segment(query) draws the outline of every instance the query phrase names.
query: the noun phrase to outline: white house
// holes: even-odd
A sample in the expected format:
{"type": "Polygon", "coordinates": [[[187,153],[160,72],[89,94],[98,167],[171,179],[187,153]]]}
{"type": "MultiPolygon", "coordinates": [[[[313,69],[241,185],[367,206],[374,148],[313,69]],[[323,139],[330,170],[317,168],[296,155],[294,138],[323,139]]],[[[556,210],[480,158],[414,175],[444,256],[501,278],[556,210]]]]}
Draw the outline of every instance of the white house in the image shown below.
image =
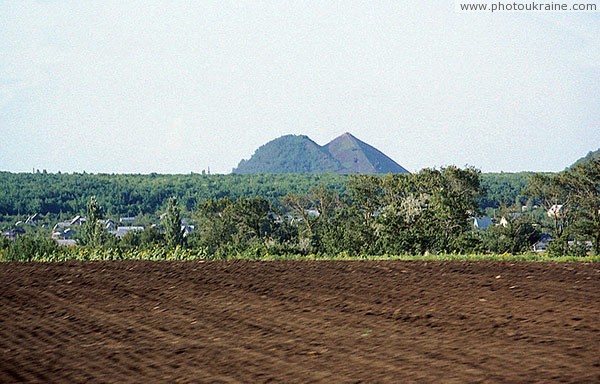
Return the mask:
{"type": "Polygon", "coordinates": [[[554,205],[553,204],[547,212],[547,215],[550,217],[559,217],[562,215],[563,211],[563,205],[557,204],[554,205]]]}
{"type": "Polygon", "coordinates": [[[318,217],[320,216],[320,212],[316,209],[307,209],[306,212],[307,215],[311,217],[318,217]]]}
{"type": "Polygon", "coordinates": [[[506,227],[508,226],[510,222],[515,220],[521,216],[521,214],[517,213],[510,215],[508,219],[506,216],[504,216],[502,217],[499,222],[499,225],[506,227]]]}

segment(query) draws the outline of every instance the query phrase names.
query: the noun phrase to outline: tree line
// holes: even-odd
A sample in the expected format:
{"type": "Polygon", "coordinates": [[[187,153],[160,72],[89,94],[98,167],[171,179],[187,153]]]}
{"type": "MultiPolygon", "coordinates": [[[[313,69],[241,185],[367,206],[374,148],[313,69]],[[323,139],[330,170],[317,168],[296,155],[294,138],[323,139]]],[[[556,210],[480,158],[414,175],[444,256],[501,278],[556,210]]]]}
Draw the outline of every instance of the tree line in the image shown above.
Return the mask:
{"type": "Polygon", "coordinates": [[[177,196],[183,210],[194,211],[198,203],[207,199],[252,197],[260,196],[270,201],[276,201],[289,192],[304,193],[314,186],[323,185],[340,193],[344,192],[346,179],[344,175],[324,174],[252,175],[213,175],[191,174],[183,175],[141,174],[99,174],[77,173],[69,174],[0,172],[0,216],[9,217],[36,214],[34,213],[71,216],[85,214],[87,205],[91,196],[96,196],[99,203],[110,216],[123,216],[152,215],[164,209],[166,200],[172,196],[177,196]]]}
{"type": "MultiPolygon", "coordinates": [[[[79,238],[79,244],[89,247],[107,247],[116,249],[161,247],[191,249],[210,257],[221,258],[244,254],[259,257],[268,254],[336,254],[365,255],[526,252],[542,233],[554,238],[550,251],[556,254],[572,254],[599,253],[600,229],[600,159],[592,158],[557,174],[531,174],[516,198],[498,204],[498,211],[506,221],[501,225],[497,223],[486,230],[473,230],[471,218],[482,213],[481,202],[485,192],[482,174],[474,168],[447,167],[440,169],[424,169],[415,174],[378,176],[360,175],[339,177],[334,175],[320,176],[322,180],[344,181],[343,185],[323,183],[311,186],[307,176],[278,175],[274,181],[305,180],[304,184],[273,199],[270,195],[250,197],[241,192],[213,196],[196,201],[191,210],[184,199],[169,197],[161,209],[166,212],[161,223],[142,232],[130,232],[120,241],[108,235],[99,223],[106,214],[99,199],[94,197],[86,203],[87,220],[79,238]],[[184,237],[181,227],[182,207],[196,225],[198,230],[184,237]]],[[[266,177],[254,176],[251,180],[266,190],[277,190],[281,185],[264,185],[266,177]]],[[[240,185],[241,180],[235,180],[237,191],[257,187],[252,185],[240,185]]],[[[3,240],[2,248],[6,250],[21,243],[3,240]]],[[[40,240],[43,247],[54,247],[45,240],[40,240]]],[[[191,181],[191,177],[182,177],[178,180],[191,181]]],[[[171,179],[158,177],[161,183],[171,179]]]]}
{"type": "MultiPolygon", "coordinates": [[[[259,196],[277,205],[281,198],[289,193],[301,194],[307,193],[312,187],[323,186],[341,195],[347,194],[348,176],[331,174],[208,175],[195,174],[183,175],[166,175],[154,174],[144,175],[75,173],[71,174],[31,173],[20,173],[0,172],[0,221],[12,221],[15,217],[35,214],[72,216],[85,214],[90,196],[95,196],[108,215],[134,216],[141,215],[152,215],[164,209],[165,203],[170,196],[177,196],[184,211],[194,211],[199,203],[206,200],[224,198],[234,199],[259,196]]],[[[482,192],[478,199],[479,209],[496,208],[519,199],[524,200],[522,193],[532,173],[497,173],[495,174],[480,174],[480,181],[482,192]]]]}

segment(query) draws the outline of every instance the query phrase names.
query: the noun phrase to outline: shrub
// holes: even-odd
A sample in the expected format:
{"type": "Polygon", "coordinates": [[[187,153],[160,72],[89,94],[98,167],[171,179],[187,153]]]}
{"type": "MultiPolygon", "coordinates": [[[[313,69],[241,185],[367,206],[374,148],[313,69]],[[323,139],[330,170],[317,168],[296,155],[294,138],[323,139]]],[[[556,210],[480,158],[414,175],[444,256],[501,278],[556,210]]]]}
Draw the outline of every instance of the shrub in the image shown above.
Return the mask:
{"type": "Polygon", "coordinates": [[[3,261],[17,261],[22,262],[37,261],[48,258],[52,258],[53,255],[58,252],[58,245],[51,239],[42,237],[20,236],[11,242],[5,250],[3,256],[3,261]]]}

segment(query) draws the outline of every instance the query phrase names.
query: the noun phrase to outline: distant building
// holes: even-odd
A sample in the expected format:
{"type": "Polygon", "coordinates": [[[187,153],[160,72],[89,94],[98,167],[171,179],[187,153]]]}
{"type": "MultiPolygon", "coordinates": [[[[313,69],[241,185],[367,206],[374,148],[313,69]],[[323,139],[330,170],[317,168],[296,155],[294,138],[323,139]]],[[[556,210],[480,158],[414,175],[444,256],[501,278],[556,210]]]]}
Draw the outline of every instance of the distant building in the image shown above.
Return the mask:
{"type": "Polygon", "coordinates": [[[25,232],[26,231],[22,228],[20,227],[16,227],[3,232],[2,231],[2,236],[10,240],[14,240],[20,235],[24,234],[25,232]]]}
{"type": "Polygon", "coordinates": [[[184,222],[186,221],[182,221],[181,229],[184,237],[186,237],[192,232],[196,230],[195,226],[194,225],[190,225],[186,223],[184,222]]]}
{"type": "Polygon", "coordinates": [[[320,216],[320,212],[316,209],[308,209],[307,211],[306,209],[306,214],[311,217],[318,217],[320,216]]]}
{"type": "Polygon", "coordinates": [[[56,229],[58,230],[53,230],[52,234],[52,238],[56,240],[63,240],[70,239],[74,237],[76,233],[76,231],[69,227],[65,227],[67,228],[56,229]]]}
{"type": "Polygon", "coordinates": [[[135,217],[121,217],[119,220],[120,223],[125,224],[131,224],[135,223],[136,219],[135,217]]]}
{"type": "Polygon", "coordinates": [[[140,226],[120,226],[112,233],[119,238],[120,238],[124,237],[127,233],[132,232],[140,232],[144,231],[144,227],[140,226]]]}
{"type": "Polygon", "coordinates": [[[71,220],[70,225],[70,226],[74,226],[78,225],[79,226],[86,222],[86,218],[82,217],[78,215],[71,220]]]}
{"type": "Polygon", "coordinates": [[[549,210],[547,211],[547,215],[550,217],[558,217],[562,216],[563,212],[563,205],[556,204],[552,206],[551,206],[549,210]]]}
{"type": "Polygon", "coordinates": [[[56,243],[60,246],[73,246],[77,245],[77,244],[76,240],[68,239],[55,239],[56,243]]]}
{"type": "Polygon", "coordinates": [[[105,229],[110,233],[116,231],[116,226],[113,220],[108,219],[110,220],[101,220],[102,225],[103,224],[105,229]]]}
{"type": "Polygon", "coordinates": [[[86,218],[78,215],[69,221],[59,222],[55,224],[52,230],[52,238],[56,240],[65,240],[70,239],[74,237],[76,233],[76,227],[80,227],[82,225],[86,222],[86,218]]]}
{"type": "Polygon", "coordinates": [[[499,222],[499,225],[506,227],[510,224],[509,223],[519,218],[523,214],[516,213],[511,215],[508,218],[505,216],[502,217],[499,222]]]}
{"type": "Polygon", "coordinates": [[[53,231],[59,231],[64,229],[70,227],[71,223],[70,221],[65,221],[67,222],[60,222],[56,223],[54,227],[53,226],[53,231]]]}
{"type": "Polygon", "coordinates": [[[35,225],[41,220],[41,216],[37,213],[36,214],[29,216],[25,222],[25,224],[31,225],[35,225]]]}
{"type": "Polygon", "coordinates": [[[492,218],[487,217],[483,217],[481,218],[475,217],[474,219],[473,228],[476,229],[487,229],[493,222],[492,218]]]}
{"type": "Polygon", "coordinates": [[[582,247],[586,249],[587,250],[591,249],[593,246],[593,245],[592,241],[586,240],[588,241],[568,241],[567,244],[569,247],[573,247],[577,246],[578,247],[582,247]]]}
{"type": "Polygon", "coordinates": [[[534,253],[535,252],[544,252],[548,249],[549,245],[553,240],[551,236],[547,234],[543,234],[533,246],[534,253]]]}

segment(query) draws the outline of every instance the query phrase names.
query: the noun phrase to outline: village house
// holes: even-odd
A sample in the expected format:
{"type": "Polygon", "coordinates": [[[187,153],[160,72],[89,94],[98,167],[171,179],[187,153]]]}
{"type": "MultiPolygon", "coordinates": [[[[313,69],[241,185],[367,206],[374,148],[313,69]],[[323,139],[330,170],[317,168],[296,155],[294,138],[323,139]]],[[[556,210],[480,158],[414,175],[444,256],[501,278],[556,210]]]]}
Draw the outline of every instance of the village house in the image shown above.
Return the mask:
{"type": "Polygon", "coordinates": [[[24,234],[25,232],[24,228],[19,227],[15,227],[8,230],[2,232],[2,236],[10,240],[14,240],[20,235],[24,234]]]}
{"type": "Polygon", "coordinates": [[[563,213],[564,209],[563,210],[563,205],[559,204],[555,204],[554,206],[553,204],[547,212],[547,215],[550,217],[561,217],[563,213]]]}
{"type": "Polygon", "coordinates": [[[30,225],[37,225],[37,224],[42,218],[40,217],[42,216],[37,213],[30,216],[26,219],[25,224],[30,225]]]}
{"type": "Polygon", "coordinates": [[[77,245],[77,241],[72,239],[55,239],[56,243],[60,246],[73,246],[77,245]]]}
{"type": "Polygon", "coordinates": [[[70,225],[73,226],[80,226],[82,225],[86,222],[86,218],[85,218],[78,215],[71,220],[70,225]]]}
{"type": "MultiPolygon", "coordinates": [[[[86,217],[76,216],[73,219],[56,223],[52,230],[52,238],[58,243],[62,245],[73,245],[76,243],[74,239],[77,233],[77,228],[86,222],[86,217]]],[[[106,231],[108,233],[122,239],[128,232],[141,232],[145,230],[144,226],[136,225],[138,226],[130,225],[136,221],[136,217],[120,217],[119,222],[126,225],[117,226],[115,222],[111,219],[99,220],[100,223],[106,231]]],[[[196,230],[195,226],[190,224],[184,219],[181,223],[181,229],[184,236],[187,236],[191,233],[196,230]]],[[[156,224],[152,224],[152,228],[158,228],[156,224]]]]}
{"type": "Polygon", "coordinates": [[[581,247],[587,250],[590,250],[593,246],[593,242],[588,240],[586,241],[568,241],[567,243],[568,247],[581,247]]]}
{"type": "Polygon", "coordinates": [[[114,221],[109,219],[107,220],[100,220],[100,223],[104,225],[104,227],[109,233],[115,231],[116,231],[116,225],[114,221]]]}
{"type": "Polygon", "coordinates": [[[56,240],[61,240],[70,239],[76,236],[76,231],[69,227],[62,230],[53,232],[52,234],[52,238],[56,240]]]}
{"type": "Polygon", "coordinates": [[[59,222],[55,224],[52,230],[54,231],[58,231],[63,230],[70,227],[70,221],[65,221],[63,222],[59,222]]]}
{"type": "Polygon", "coordinates": [[[84,223],[85,223],[87,219],[78,215],[69,221],[58,222],[52,229],[52,238],[56,240],[63,240],[72,239],[76,234],[76,227],[80,227],[84,223]]]}
{"type": "Polygon", "coordinates": [[[316,209],[307,209],[306,212],[307,216],[312,217],[318,217],[320,216],[320,212],[316,209]]]}
{"type": "Polygon", "coordinates": [[[196,229],[194,225],[189,225],[184,219],[182,222],[181,229],[184,237],[186,237],[196,229]]]}
{"type": "Polygon", "coordinates": [[[484,230],[488,228],[493,223],[493,219],[488,217],[481,217],[483,218],[474,217],[473,228],[476,229],[482,229],[484,230]]]}
{"type": "Polygon", "coordinates": [[[550,235],[546,234],[542,234],[536,243],[534,243],[533,247],[533,251],[536,252],[543,252],[547,251],[548,248],[553,239],[550,235]]]}
{"type": "Polygon", "coordinates": [[[112,232],[115,236],[119,238],[123,238],[127,233],[132,232],[140,232],[144,231],[144,227],[140,226],[120,226],[118,227],[117,227],[116,231],[112,232]]]}
{"type": "Polygon", "coordinates": [[[509,223],[514,221],[520,217],[522,216],[522,214],[516,213],[513,214],[508,216],[502,216],[502,217],[499,222],[499,226],[500,225],[506,228],[509,224],[509,223]]]}

